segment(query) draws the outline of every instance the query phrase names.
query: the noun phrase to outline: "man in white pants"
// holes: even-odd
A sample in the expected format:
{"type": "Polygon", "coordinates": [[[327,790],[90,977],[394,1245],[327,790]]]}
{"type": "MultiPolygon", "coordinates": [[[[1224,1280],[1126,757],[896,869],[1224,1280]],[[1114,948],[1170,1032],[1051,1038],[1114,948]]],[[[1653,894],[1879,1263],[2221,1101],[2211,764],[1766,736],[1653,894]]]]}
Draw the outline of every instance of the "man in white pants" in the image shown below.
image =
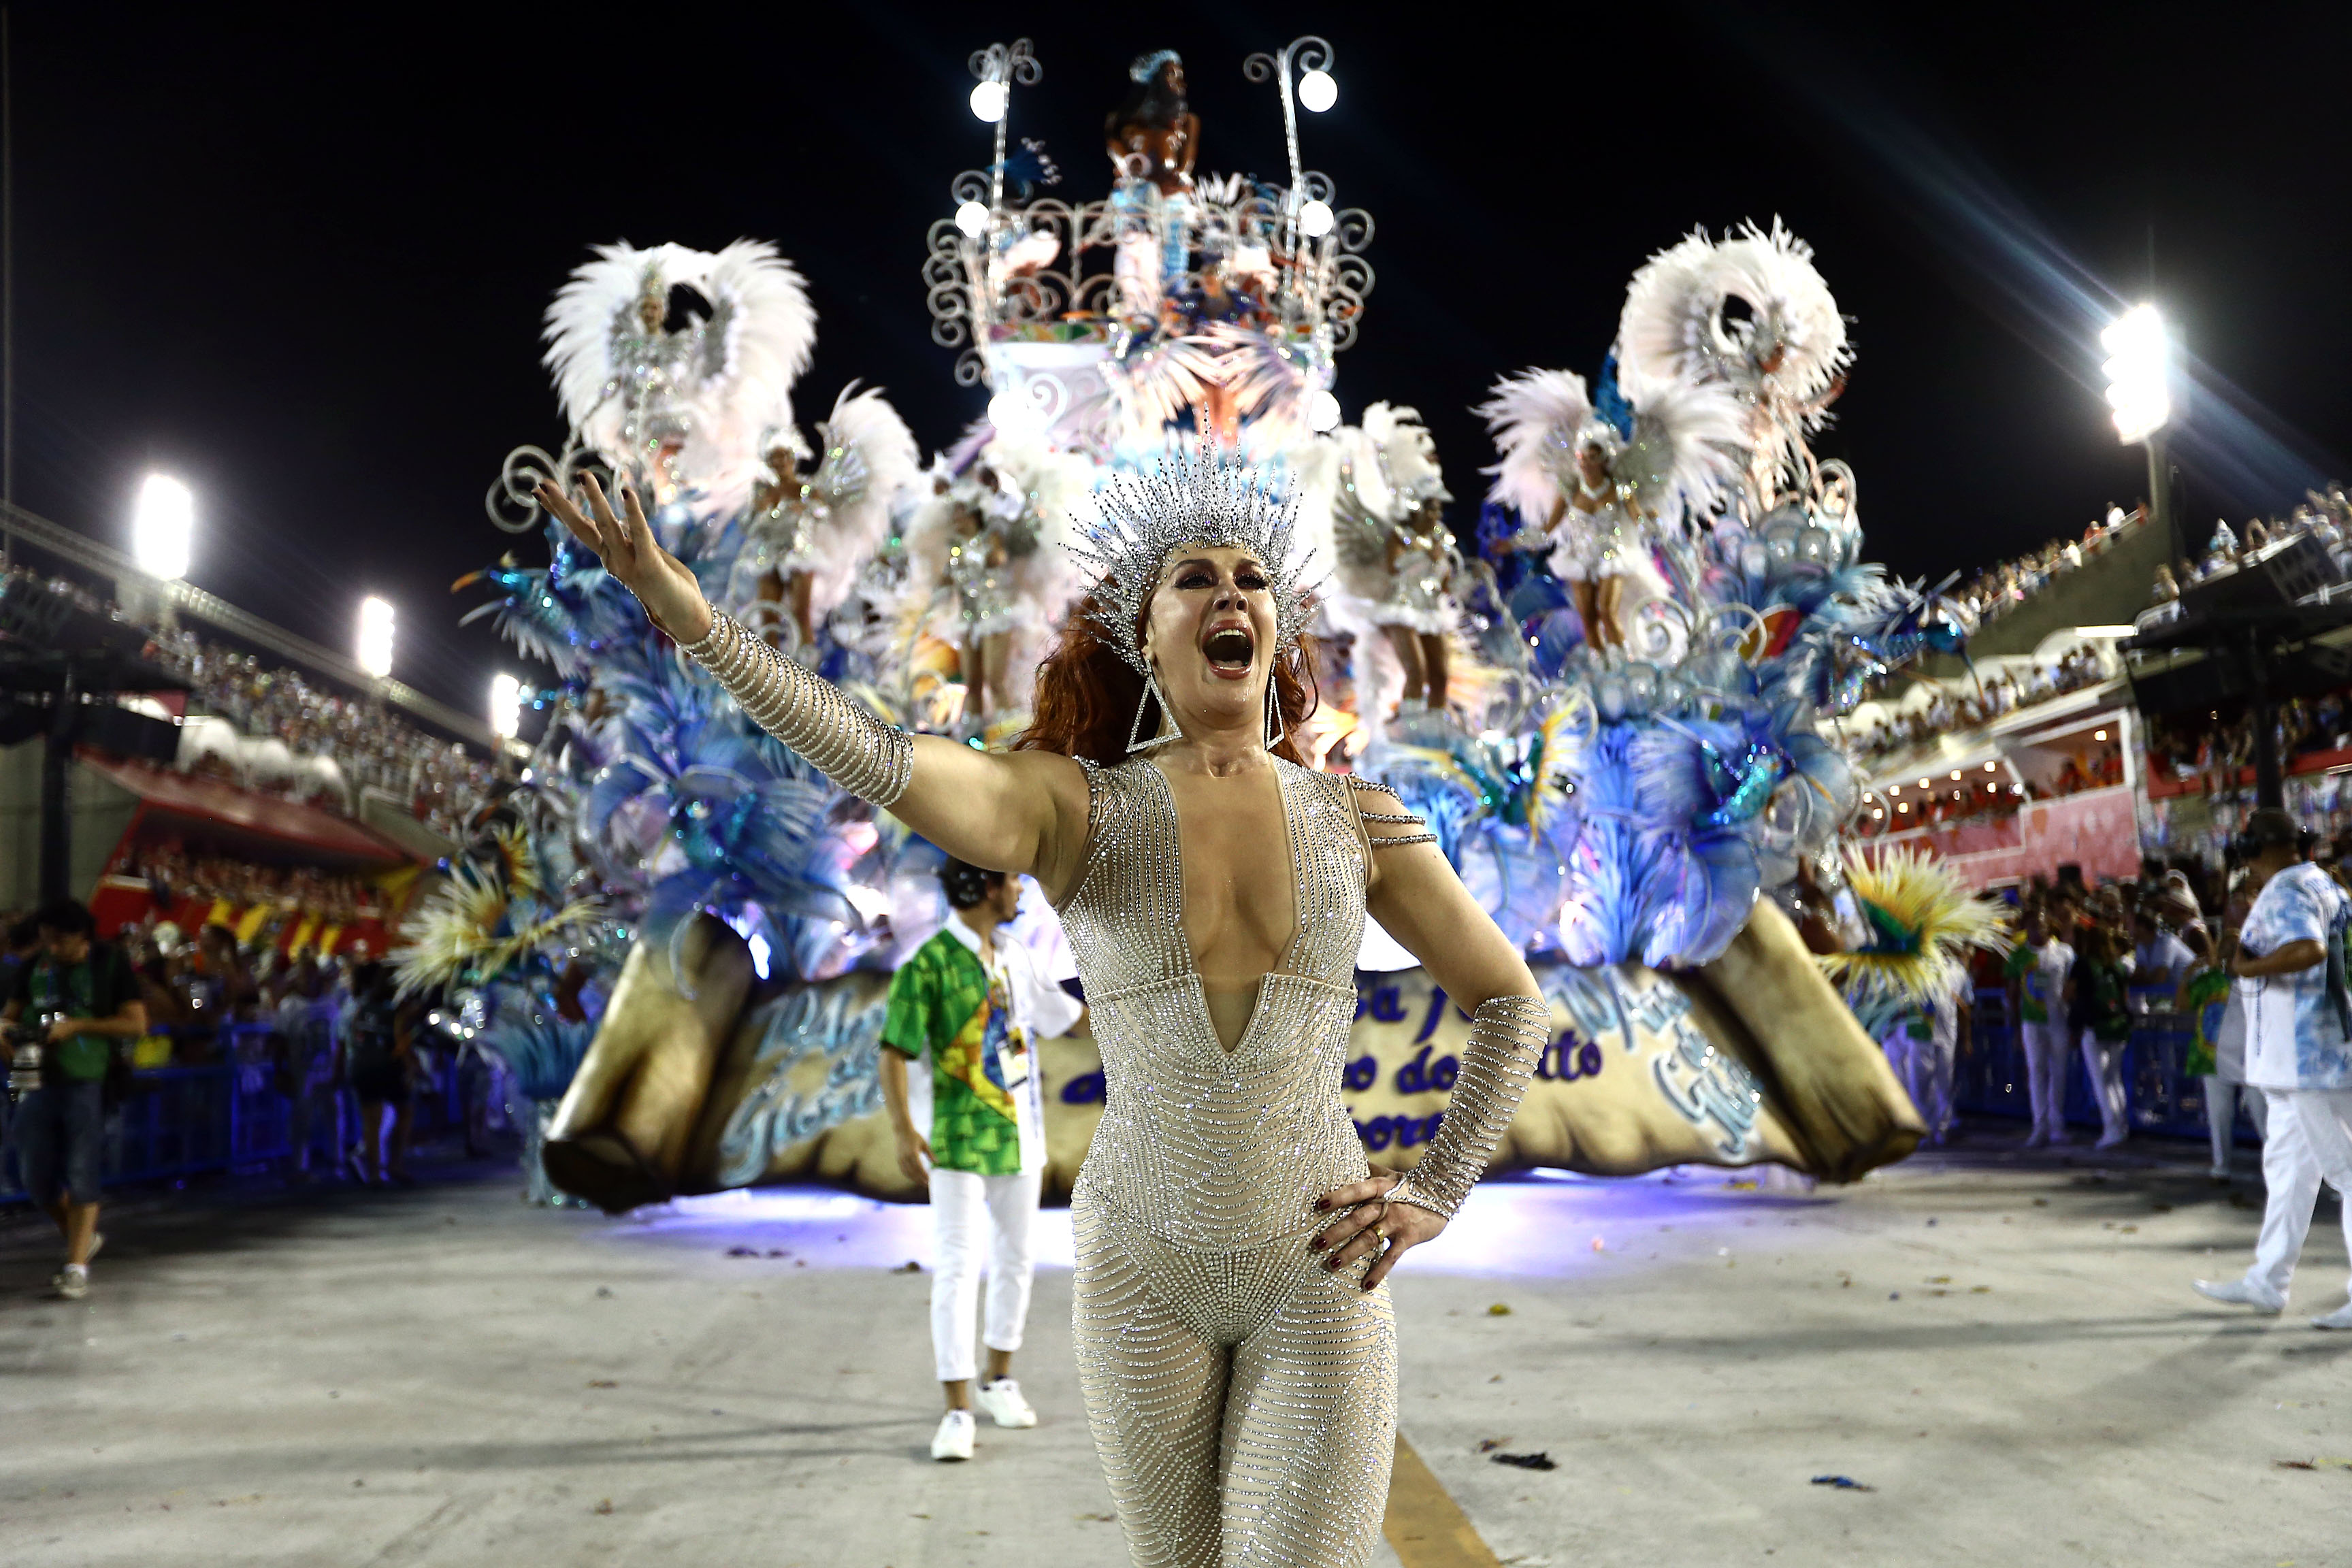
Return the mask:
{"type": "Polygon", "coordinates": [[[2011,1017],[2019,1021],[2033,1126],[2024,1146],[2029,1148],[2064,1143],[2063,1099],[2071,1043],[2063,993],[2075,956],[2072,946],[2052,936],[2044,911],[2033,907],[2024,916],[2024,941],[2010,955],[2006,967],[2011,1017]]]}
{"type": "MultiPolygon", "coordinates": [[[[2194,1282],[2201,1295],[2272,1314],[2283,1313],[2322,1178],[2339,1192],[2348,1247],[2352,1247],[2352,1001],[2344,993],[2340,950],[2347,913],[2345,894],[2320,868],[2301,860],[2296,826],[2283,809],[2263,807],[2250,817],[2244,839],[2259,895],[2245,922],[2232,965],[2246,1018],[2246,1080],[2263,1094],[2268,1111],[2263,1165],[2268,1191],[2254,1264],[2240,1280],[2194,1282]]],[[[2352,1329],[2352,1303],[2311,1320],[2320,1329],[2352,1329]]]]}
{"type": "Polygon", "coordinates": [[[1947,1141],[1954,1122],[1952,1098],[1955,1063],[1958,1046],[1967,1034],[1972,1012],[1973,983],[1964,971],[1950,995],[1926,1006],[1912,1009],[1896,1021],[1885,1045],[1895,1074],[1928,1127],[1927,1142],[1939,1146],[1947,1141]]]}
{"type": "Polygon", "coordinates": [[[881,1079],[903,1172],[929,1188],[937,1243],[930,1310],[935,1361],[948,1406],[930,1449],[939,1460],[969,1460],[974,1449],[974,1403],[1001,1427],[1033,1427],[1038,1419],[1010,1373],[1012,1357],[1021,1345],[1033,1275],[1030,1238],[1045,1159],[1034,1039],[1074,1028],[1085,1012],[1078,1002],[1040,976],[1025,948],[996,940],[998,929],[1018,917],[1020,880],[950,859],[940,873],[952,913],[943,928],[914,953],[893,977],[882,1037],[881,1079]],[[979,1301],[984,1228],[988,1284],[982,1338],[988,1349],[987,1376],[976,1388],[973,1320],[979,1301]],[[909,1095],[908,1062],[930,1058],[926,1094],[909,1095]],[[917,1122],[918,1100],[928,1100],[928,1138],[917,1122]]]}

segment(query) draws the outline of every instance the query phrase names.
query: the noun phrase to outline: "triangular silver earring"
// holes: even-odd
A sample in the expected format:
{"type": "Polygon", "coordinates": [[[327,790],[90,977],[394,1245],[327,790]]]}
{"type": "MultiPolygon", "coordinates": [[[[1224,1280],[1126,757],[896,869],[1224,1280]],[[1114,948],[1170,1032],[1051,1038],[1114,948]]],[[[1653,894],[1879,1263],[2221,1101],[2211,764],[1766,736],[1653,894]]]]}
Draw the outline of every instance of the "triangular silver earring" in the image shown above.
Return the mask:
{"type": "Polygon", "coordinates": [[[1267,697],[1267,714],[1265,742],[1265,749],[1270,752],[1274,751],[1283,735],[1278,687],[1274,669],[1270,667],[1266,684],[1267,697]]]}
{"type": "Polygon", "coordinates": [[[1130,754],[1144,751],[1184,738],[1181,728],[1158,687],[1152,672],[1146,668],[1146,687],[1132,723],[1127,751],[1130,754]],[[1146,740],[1140,738],[1143,717],[1156,700],[1166,718],[1171,733],[1146,740]]]}

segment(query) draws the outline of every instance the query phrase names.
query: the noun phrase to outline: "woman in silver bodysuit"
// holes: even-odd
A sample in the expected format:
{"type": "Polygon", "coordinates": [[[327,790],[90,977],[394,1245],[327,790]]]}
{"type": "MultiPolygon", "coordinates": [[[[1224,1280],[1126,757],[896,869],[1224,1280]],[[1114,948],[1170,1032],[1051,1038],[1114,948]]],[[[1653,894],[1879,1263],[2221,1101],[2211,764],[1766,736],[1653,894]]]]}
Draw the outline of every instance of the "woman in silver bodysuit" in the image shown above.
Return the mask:
{"type": "Polygon", "coordinates": [[[1073,1197],[1076,1354],[1088,1416],[1136,1564],[1360,1566],[1379,1539],[1395,1436],[1394,1321],[1383,1280],[1401,1253],[1436,1236],[1482,1173],[1549,1036],[1549,1014],[1520,956],[1463,889],[1428,832],[1385,791],[1300,767],[1288,731],[1307,711],[1307,591],[1292,561],[1288,516],[1242,467],[1199,454],[1108,486],[1084,553],[1101,579],[1039,673],[1036,717],[1021,750],[1000,755],[890,728],[705,604],[691,574],[656,545],[632,495],[617,517],[590,480],[585,510],[547,487],[540,495],[756,721],[843,786],[972,865],[1035,876],[1059,912],[1076,952],[1107,1075],[1107,1106],[1073,1197]],[[1474,1019],[1449,1111],[1412,1172],[1371,1172],[1339,1096],[1356,999],[1352,970],[1368,909],[1474,1019]]]}

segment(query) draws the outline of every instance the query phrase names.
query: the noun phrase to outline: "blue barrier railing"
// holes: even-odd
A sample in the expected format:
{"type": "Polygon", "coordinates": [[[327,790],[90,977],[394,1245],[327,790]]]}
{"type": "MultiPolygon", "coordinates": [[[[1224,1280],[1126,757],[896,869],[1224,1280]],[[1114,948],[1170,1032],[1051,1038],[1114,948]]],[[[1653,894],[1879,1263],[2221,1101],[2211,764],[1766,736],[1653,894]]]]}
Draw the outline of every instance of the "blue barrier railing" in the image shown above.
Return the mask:
{"type": "MultiPolygon", "coordinates": [[[[307,1144],[310,1170],[333,1173],[358,1141],[358,1108],[350,1091],[331,1083],[331,1055],[324,1050],[288,1053],[283,1037],[265,1025],[238,1025],[219,1032],[217,1061],[135,1072],[132,1092],[109,1111],[100,1161],[104,1186],[176,1178],[210,1172],[258,1170],[292,1158],[307,1144]],[[308,1068],[292,1095],[286,1091],[298,1064],[308,1068]]],[[[417,1135],[460,1124],[464,1114],[457,1073],[438,1058],[413,1103],[417,1135]]],[[[13,1141],[0,1121],[0,1204],[26,1201],[13,1141]]]]}
{"type": "MultiPolygon", "coordinates": [[[[2193,1031],[2188,1016],[2158,1007],[2142,1013],[2124,1049],[2123,1062],[2130,1125],[2134,1131],[2200,1139],[2207,1136],[2204,1083],[2184,1070],[2193,1031]]],[[[2021,1041],[2007,1012],[2007,995],[2001,988],[1978,990],[1969,1046],[1955,1063],[1954,1104],[1960,1111],[2029,1119],[2030,1108],[2021,1041]]],[[[2063,1112],[2068,1124],[2098,1127],[2101,1120],[2078,1044],[2068,1054],[2063,1112]]],[[[2236,1131],[2240,1141],[2255,1141],[2242,1100],[2236,1131]]],[[[2135,992],[2136,1007],[2154,997],[2135,992]]]]}

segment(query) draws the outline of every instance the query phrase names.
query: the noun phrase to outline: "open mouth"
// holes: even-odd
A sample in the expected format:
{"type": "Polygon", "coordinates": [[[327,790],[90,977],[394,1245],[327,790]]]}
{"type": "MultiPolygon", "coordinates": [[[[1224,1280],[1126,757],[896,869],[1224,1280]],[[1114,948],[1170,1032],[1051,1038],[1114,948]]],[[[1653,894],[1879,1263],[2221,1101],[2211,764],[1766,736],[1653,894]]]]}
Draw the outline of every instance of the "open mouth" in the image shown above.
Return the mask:
{"type": "Polygon", "coordinates": [[[1213,672],[1230,678],[1246,674],[1251,666],[1254,654],[1254,641],[1248,630],[1242,627],[1227,627],[1212,632],[1203,643],[1203,652],[1213,672]]]}

